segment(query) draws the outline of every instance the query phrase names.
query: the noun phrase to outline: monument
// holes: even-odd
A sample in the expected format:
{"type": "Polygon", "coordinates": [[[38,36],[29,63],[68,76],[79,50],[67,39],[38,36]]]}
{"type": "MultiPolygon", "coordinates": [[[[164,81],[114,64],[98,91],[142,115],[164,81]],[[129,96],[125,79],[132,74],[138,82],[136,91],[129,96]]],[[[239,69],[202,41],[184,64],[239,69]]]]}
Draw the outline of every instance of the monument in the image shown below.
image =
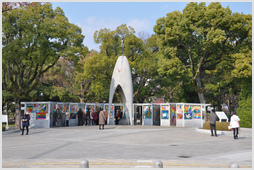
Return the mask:
{"type": "MultiPolygon", "coordinates": [[[[127,124],[133,125],[134,123],[134,119],[132,114],[133,112],[133,86],[131,72],[130,66],[128,60],[124,55],[124,38],[123,36],[121,40],[122,56],[119,56],[116,62],[113,72],[111,80],[110,90],[109,101],[109,115],[111,112],[111,108],[112,102],[116,88],[119,86],[121,87],[122,91],[121,95],[123,100],[123,111],[126,115],[127,124]]],[[[109,123],[110,125],[114,125],[114,119],[115,115],[113,113],[113,117],[109,118],[109,123]]]]}

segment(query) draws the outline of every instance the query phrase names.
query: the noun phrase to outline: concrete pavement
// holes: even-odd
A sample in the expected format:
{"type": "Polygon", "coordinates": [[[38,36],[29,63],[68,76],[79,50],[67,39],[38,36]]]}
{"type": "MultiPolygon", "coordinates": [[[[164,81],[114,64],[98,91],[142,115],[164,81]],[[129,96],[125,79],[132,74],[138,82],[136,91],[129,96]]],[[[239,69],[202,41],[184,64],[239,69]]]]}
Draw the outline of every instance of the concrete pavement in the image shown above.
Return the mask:
{"type": "Polygon", "coordinates": [[[80,162],[84,159],[89,160],[89,168],[152,168],[156,160],[162,160],[164,168],[227,168],[233,162],[237,163],[242,168],[252,168],[252,129],[241,128],[238,140],[234,140],[232,136],[232,132],[218,132],[218,137],[212,137],[209,130],[200,130],[196,128],[165,127],[157,126],[121,126],[123,125],[115,126],[110,125],[99,131],[98,126],[85,126],[65,127],[45,129],[30,129],[29,135],[21,135],[20,130],[13,130],[2,132],[2,168],[76,168],[80,167],[80,162]]]}

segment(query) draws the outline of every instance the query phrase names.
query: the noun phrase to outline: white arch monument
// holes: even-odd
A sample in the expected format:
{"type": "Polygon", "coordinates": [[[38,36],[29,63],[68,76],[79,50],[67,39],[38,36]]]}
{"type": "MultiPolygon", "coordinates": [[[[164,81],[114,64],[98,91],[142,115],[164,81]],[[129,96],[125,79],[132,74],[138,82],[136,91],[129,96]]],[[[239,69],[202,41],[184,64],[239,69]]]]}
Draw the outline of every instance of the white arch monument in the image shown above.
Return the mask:
{"type": "MultiPolygon", "coordinates": [[[[122,56],[119,56],[117,60],[113,71],[110,88],[109,103],[109,115],[111,112],[111,108],[112,102],[116,88],[119,86],[121,87],[123,92],[122,96],[123,100],[123,107],[124,111],[122,111],[126,113],[126,120],[129,121],[128,124],[132,125],[134,124],[133,115],[132,117],[133,109],[133,87],[131,71],[130,66],[128,60],[124,55],[124,51],[123,38],[122,39],[122,56]]],[[[109,124],[114,125],[114,115],[113,113],[113,118],[110,118],[109,120],[109,124]]]]}

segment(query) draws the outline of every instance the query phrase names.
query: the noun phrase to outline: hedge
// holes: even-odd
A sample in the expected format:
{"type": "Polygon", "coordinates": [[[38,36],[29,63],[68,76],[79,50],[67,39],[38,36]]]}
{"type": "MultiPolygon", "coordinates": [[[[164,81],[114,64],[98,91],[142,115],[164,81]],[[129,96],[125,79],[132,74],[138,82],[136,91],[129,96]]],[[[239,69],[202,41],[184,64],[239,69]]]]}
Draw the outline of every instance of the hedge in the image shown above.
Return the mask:
{"type": "MultiPolygon", "coordinates": [[[[231,129],[228,129],[228,125],[229,127],[230,122],[220,122],[216,121],[216,130],[225,131],[231,131],[231,129]]],[[[203,129],[209,129],[210,131],[210,121],[206,121],[208,122],[203,123],[203,129]]]]}
{"type": "Polygon", "coordinates": [[[239,121],[241,127],[252,128],[252,98],[248,98],[245,100],[240,100],[239,102],[239,106],[237,110],[237,114],[240,119],[240,123],[239,121]]]}

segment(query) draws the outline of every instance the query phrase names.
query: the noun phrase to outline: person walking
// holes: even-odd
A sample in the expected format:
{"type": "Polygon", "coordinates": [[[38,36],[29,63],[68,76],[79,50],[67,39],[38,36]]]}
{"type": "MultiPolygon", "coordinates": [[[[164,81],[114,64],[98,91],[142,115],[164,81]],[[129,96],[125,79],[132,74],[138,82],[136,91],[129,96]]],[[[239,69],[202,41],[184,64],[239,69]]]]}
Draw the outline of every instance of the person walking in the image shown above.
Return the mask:
{"type": "Polygon", "coordinates": [[[212,109],[212,112],[209,116],[210,125],[211,131],[211,136],[214,136],[215,133],[216,138],[217,137],[216,128],[216,123],[217,117],[215,113],[215,111],[216,110],[212,109]],[[213,134],[213,130],[214,130],[214,134],[213,134]]]}
{"type": "Polygon", "coordinates": [[[30,120],[30,116],[28,112],[25,112],[25,114],[22,118],[22,134],[20,135],[24,135],[24,129],[26,126],[26,131],[27,131],[26,135],[28,135],[29,129],[28,128],[30,124],[29,122],[30,120]]]}
{"type": "Polygon", "coordinates": [[[239,130],[240,126],[239,124],[240,118],[238,117],[236,112],[233,112],[235,113],[231,116],[230,121],[230,130],[232,127],[233,131],[233,135],[234,139],[238,139],[239,130]]]}
{"type": "Polygon", "coordinates": [[[78,116],[78,126],[82,126],[83,124],[82,123],[83,113],[80,107],[79,110],[77,114],[78,116]]]}
{"type": "Polygon", "coordinates": [[[68,111],[67,111],[65,116],[66,120],[65,118],[66,122],[66,126],[69,126],[69,121],[70,115],[68,111]]]}
{"type": "Polygon", "coordinates": [[[100,109],[99,116],[99,127],[100,131],[102,126],[102,129],[104,129],[105,121],[106,120],[105,113],[102,109],[100,109]]]}

